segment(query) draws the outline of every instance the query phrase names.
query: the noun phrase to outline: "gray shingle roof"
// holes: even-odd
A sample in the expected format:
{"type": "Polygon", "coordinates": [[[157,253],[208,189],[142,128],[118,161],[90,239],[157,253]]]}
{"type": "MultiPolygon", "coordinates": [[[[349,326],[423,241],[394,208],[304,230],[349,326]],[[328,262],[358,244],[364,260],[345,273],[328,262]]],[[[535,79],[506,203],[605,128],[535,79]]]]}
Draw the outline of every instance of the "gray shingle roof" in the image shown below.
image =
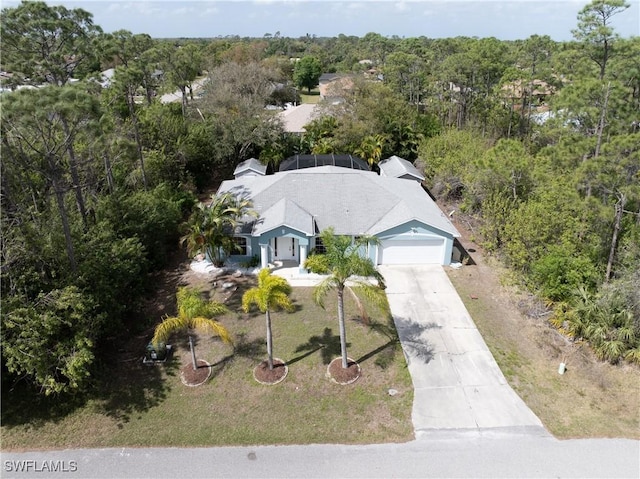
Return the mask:
{"type": "Polygon", "coordinates": [[[261,214],[253,229],[253,235],[259,235],[279,227],[287,226],[304,233],[308,236],[313,236],[315,230],[313,216],[294,202],[286,198],[281,199],[261,214]]]}
{"type": "Polygon", "coordinates": [[[422,182],[425,178],[413,164],[407,160],[394,155],[380,162],[378,165],[380,169],[381,175],[397,178],[401,178],[403,176],[408,175],[422,182]]]}
{"type": "Polygon", "coordinates": [[[319,83],[325,83],[333,81],[337,79],[342,78],[347,76],[346,74],[332,73],[323,73],[319,78],[319,83]]]}
{"type": "Polygon", "coordinates": [[[393,227],[415,220],[457,237],[459,233],[417,182],[379,176],[372,172],[329,166],[280,172],[262,177],[243,177],[222,182],[218,193],[231,192],[253,200],[253,207],[260,215],[260,219],[255,223],[253,232],[255,236],[285,224],[307,234],[314,234],[308,221],[311,216],[318,231],[332,226],[336,234],[355,235],[377,235],[393,227]]]}
{"type": "Polygon", "coordinates": [[[283,123],[284,129],[286,132],[295,133],[301,133],[305,132],[304,126],[311,122],[314,118],[316,113],[316,104],[302,104],[278,113],[283,123]]]}
{"type": "Polygon", "coordinates": [[[251,158],[242,162],[237,165],[234,171],[234,176],[236,177],[246,173],[253,172],[260,175],[266,175],[267,166],[255,158],[251,158]]]}

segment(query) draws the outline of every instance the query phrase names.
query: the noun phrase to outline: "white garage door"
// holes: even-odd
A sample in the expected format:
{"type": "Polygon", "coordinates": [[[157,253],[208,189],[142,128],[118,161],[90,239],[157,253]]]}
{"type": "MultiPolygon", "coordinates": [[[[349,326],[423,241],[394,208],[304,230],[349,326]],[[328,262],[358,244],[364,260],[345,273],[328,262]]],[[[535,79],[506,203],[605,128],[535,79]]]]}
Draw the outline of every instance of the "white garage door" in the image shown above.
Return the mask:
{"type": "Polygon", "coordinates": [[[444,239],[435,239],[409,240],[383,240],[380,244],[380,253],[378,259],[378,264],[442,264],[444,253],[444,239]]]}

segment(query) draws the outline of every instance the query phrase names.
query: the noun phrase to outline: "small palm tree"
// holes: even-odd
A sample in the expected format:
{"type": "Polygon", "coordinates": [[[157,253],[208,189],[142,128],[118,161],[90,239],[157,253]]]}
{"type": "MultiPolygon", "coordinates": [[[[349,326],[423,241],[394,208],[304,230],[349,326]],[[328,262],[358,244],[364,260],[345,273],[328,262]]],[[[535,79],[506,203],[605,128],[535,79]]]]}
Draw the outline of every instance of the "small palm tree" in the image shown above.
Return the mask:
{"type": "Polygon", "coordinates": [[[204,230],[206,213],[206,204],[199,202],[194,208],[188,219],[182,226],[184,233],[180,240],[182,244],[186,245],[189,255],[195,256],[195,255],[206,252],[206,235],[204,230]]]}
{"type": "Polygon", "coordinates": [[[258,275],[258,286],[245,292],[242,298],[242,307],[245,312],[248,312],[254,304],[260,311],[266,315],[266,338],[269,370],[273,370],[273,350],[271,320],[270,311],[279,308],[291,312],[294,310],[294,306],[289,296],[291,292],[291,287],[287,280],[281,277],[271,275],[271,271],[265,268],[260,271],[258,275]]]}
{"type": "Polygon", "coordinates": [[[384,307],[386,299],[384,292],[385,287],[384,279],[370,259],[362,256],[359,249],[373,238],[361,237],[353,243],[351,238],[346,236],[335,236],[332,228],[327,228],[321,232],[320,236],[326,252],[322,254],[310,255],[306,261],[304,267],[315,273],[329,275],[314,289],[314,301],[324,308],[324,298],[329,291],[335,289],[338,297],[338,314],[342,362],[342,368],[348,368],[348,361],[346,347],[346,335],[344,311],[344,291],[348,280],[358,286],[358,290],[380,307],[384,307]],[[371,276],[377,281],[375,285],[368,281],[371,276]]]}
{"type": "Polygon", "coordinates": [[[335,147],[333,138],[327,137],[322,137],[317,140],[313,145],[311,149],[311,154],[329,154],[335,152],[335,147]]]}
{"type": "Polygon", "coordinates": [[[256,212],[251,209],[251,201],[228,192],[218,195],[212,195],[210,204],[199,203],[194,209],[189,219],[185,224],[185,233],[180,240],[186,244],[189,254],[193,255],[205,252],[214,264],[221,265],[223,261],[222,253],[230,254],[236,247],[230,234],[244,216],[257,216],[256,212]]]}
{"type": "MultiPolygon", "coordinates": [[[[232,344],[231,335],[224,326],[213,318],[229,311],[227,307],[220,303],[213,301],[205,301],[197,290],[191,288],[183,287],[177,291],[177,307],[178,311],[176,316],[167,317],[156,327],[152,342],[157,348],[160,343],[166,343],[172,333],[182,330],[198,329],[219,337],[228,344],[232,344]]],[[[192,336],[189,334],[189,340],[193,369],[197,369],[197,361],[192,336]]]]}
{"type": "Polygon", "coordinates": [[[373,170],[374,166],[378,164],[381,158],[385,143],[388,139],[383,135],[378,134],[374,135],[370,135],[363,138],[359,148],[356,149],[355,154],[364,158],[367,162],[371,170],[373,170]]]}

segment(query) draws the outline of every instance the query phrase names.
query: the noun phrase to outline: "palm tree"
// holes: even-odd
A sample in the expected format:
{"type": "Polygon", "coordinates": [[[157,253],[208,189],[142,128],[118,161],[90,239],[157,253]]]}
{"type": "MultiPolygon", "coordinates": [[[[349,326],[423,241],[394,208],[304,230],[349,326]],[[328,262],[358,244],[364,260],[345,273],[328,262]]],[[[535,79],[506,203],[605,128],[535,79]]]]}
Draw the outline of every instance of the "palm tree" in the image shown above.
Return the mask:
{"type": "Polygon", "coordinates": [[[189,219],[185,224],[185,233],[180,240],[186,244],[190,255],[201,253],[206,253],[213,263],[219,266],[223,263],[223,253],[230,254],[236,247],[231,234],[233,229],[237,227],[241,219],[246,216],[257,216],[256,212],[251,209],[251,201],[245,198],[240,198],[232,193],[228,192],[220,195],[211,195],[211,204],[198,203],[189,219]]]}
{"type": "Polygon", "coordinates": [[[181,238],[181,243],[186,245],[188,253],[193,256],[206,252],[206,236],[204,230],[204,226],[206,214],[206,205],[200,201],[194,208],[187,221],[182,226],[184,234],[181,238]]]}
{"type": "Polygon", "coordinates": [[[289,296],[291,292],[291,287],[287,280],[281,277],[271,275],[270,270],[265,268],[260,271],[258,275],[258,286],[245,292],[242,298],[242,307],[245,312],[248,312],[254,304],[260,311],[266,315],[266,338],[269,370],[273,370],[273,351],[271,321],[270,311],[279,308],[291,312],[294,310],[294,306],[289,296]]]}
{"type": "Polygon", "coordinates": [[[335,152],[335,148],[334,141],[332,137],[322,137],[315,141],[311,149],[311,153],[317,155],[326,154],[330,154],[335,152]]]}
{"type": "Polygon", "coordinates": [[[361,247],[374,239],[367,237],[361,237],[354,242],[347,236],[335,236],[332,228],[327,228],[321,232],[320,236],[325,249],[325,253],[308,256],[304,267],[315,273],[328,275],[321,283],[316,286],[313,296],[316,303],[324,307],[323,299],[330,290],[337,289],[338,301],[338,314],[342,361],[342,368],[348,368],[348,361],[346,347],[346,336],[344,312],[344,291],[348,281],[358,286],[359,291],[376,304],[382,307],[385,303],[384,289],[385,289],[384,279],[370,259],[363,257],[360,253],[361,247]],[[374,285],[367,280],[372,276],[378,284],[374,285]]]}
{"type": "MultiPolygon", "coordinates": [[[[212,318],[228,312],[227,307],[220,303],[212,301],[205,301],[197,290],[186,287],[178,289],[177,296],[177,307],[178,311],[176,316],[167,317],[156,327],[152,342],[156,348],[162,343],[166,343],[172,333],[182,330],[198,329],[219,337],[228,344],[232,344],[231,335],[224,326],[212,318]]],[[[189,342],[193,366],[193,370],[197,369],[197,361],[192,336],[189,334],[189,342]]]]}
{"type": "Polygon", "coordinates": [[[367,162],[371,170],[373,170],[374,166],[378,164],[381,158],[385,143],[388,139],[383,135],[378,134],[374,135],[371,135],[364,137],[358,149],[356,149],[355,154],[364,158],[367,162]]]}

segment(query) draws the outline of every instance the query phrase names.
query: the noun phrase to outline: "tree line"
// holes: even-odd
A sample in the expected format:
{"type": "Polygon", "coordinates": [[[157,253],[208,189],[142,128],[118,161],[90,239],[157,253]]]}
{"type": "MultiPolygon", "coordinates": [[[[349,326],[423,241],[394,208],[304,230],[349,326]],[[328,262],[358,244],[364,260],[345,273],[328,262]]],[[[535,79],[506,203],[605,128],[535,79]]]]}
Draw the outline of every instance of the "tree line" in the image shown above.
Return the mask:
{"type": "Polygon", "coordinates": [[[1,12],[3,88],[1,113],[2,288],[2,379],[8,386],[22,380],[48,395],[87,391],[119,337],[144,330],[158,320],[141,315],[141,300],[150,293],[149,274],[164,268],[191,225],[183,226],[202,192],[211,192],[242,161],[254,157],[275,168],[280,160],[296,153],[351,153],[366,159],[373,168],[380,159],[396,154],[423,168],[431,191],[479,218],[478,240],[503,259],[524,284],[551,303],[554,324],[576,338],[588,339],[602,359],[640,361],[640,175],[640,44],[638,37],[618,38],[611,21],[628,7],[623,0],[596,0],[579,12],[573,42],[560,42],[538,35],[520,41],[501,41],[494,38],[388,38],[381,35],[285,38],[276,33],[257,38],[157,39],[123,30],[105,34],[87,11],[29,1],[1,12]],[[341,91],[342,103],[320,106],[322,114],[308,125],[304,136],[286,133],[277,115],[265,106],[295,102],[319,71],[349,75],[351,86],[341,91]],[[162,102],[163,94],[179,91],[179,102],[162,102]]]}

